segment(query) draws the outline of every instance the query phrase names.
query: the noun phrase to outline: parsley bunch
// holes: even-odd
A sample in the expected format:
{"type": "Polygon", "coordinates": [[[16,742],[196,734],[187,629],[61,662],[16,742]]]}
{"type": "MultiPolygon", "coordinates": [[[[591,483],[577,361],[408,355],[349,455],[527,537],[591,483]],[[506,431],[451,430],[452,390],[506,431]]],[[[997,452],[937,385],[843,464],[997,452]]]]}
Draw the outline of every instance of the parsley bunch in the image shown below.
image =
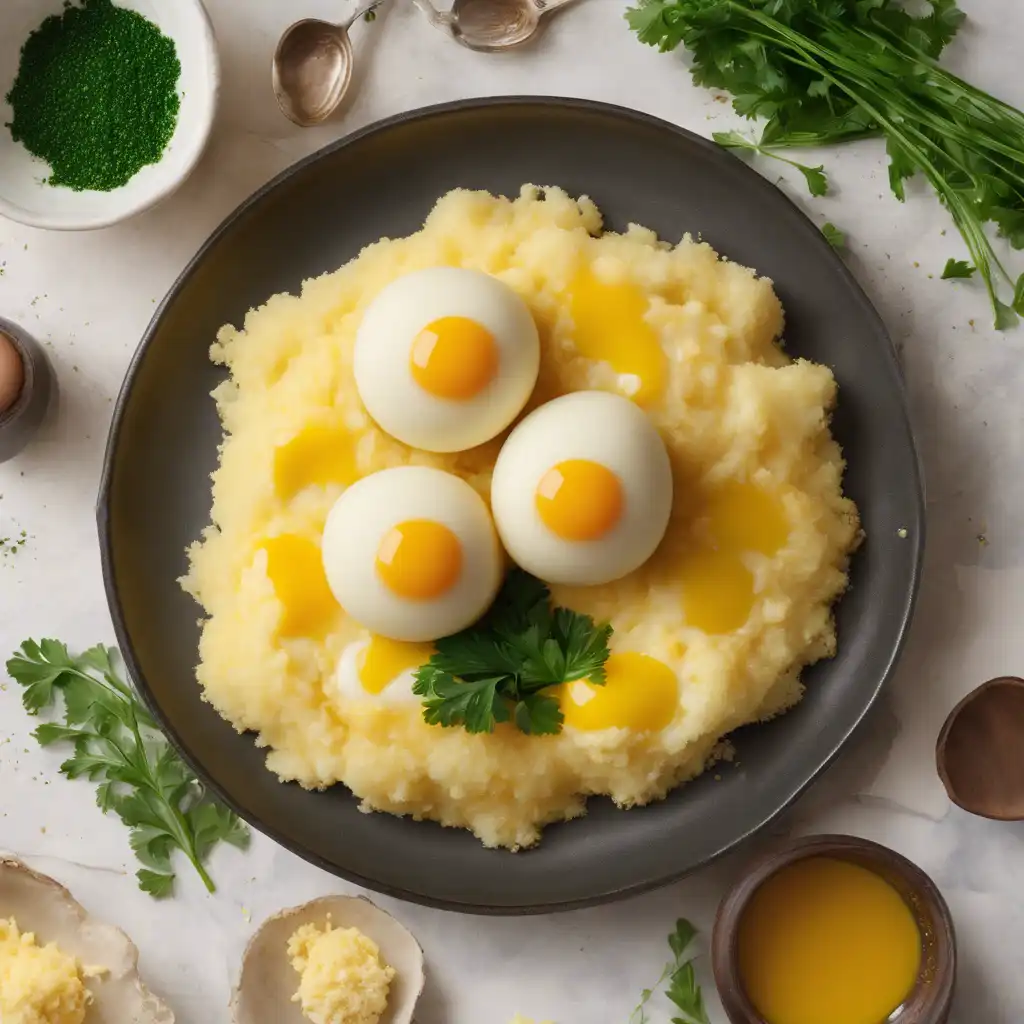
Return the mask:
{"type": "MultiPolygon", "coordinates": [[[[1024,248],[1024,114],[942,69],[937,60],[965,19],[954,0],[925,0],[926,12],[916,18],[897,0],[639,0],[626,17],[641,41],[667,51],[683,44],[690,52],[695,83],[732,92],[734,109],[744,117],[768,119],[759,141],[746,146],[763,153],[770,147],[818,146],[881,135],[887,143],[890,187],[900,202],[905,198],[904,182],[919,173],[925,177],[949,211],[968,248],[973,263],[956,265],[945,277],[966,277],[976,270],[988,293],[998,330],[1012,327],[1024,311],[1024,274],[1014,282],[997,255],[984,228],[988,222],[1016,249],[1024,248]]],[[[821,182],[802,169],[816,195],[821,193],[821,182]]],[[[728,133],[728,145],[737,146],[737,133],[728,133]]]]}
{"type": "Polygon", "coordinates": [[[424,720],[430,724],[464,727],[470,733],[491,733],[497,723],[511,720],[526,734],[557,734],[561,729],[563,718],[557,698],[543,691],[560,684],[586,678],[593,684],[603,684],[611,625],[596,625],[591,618],[562,607],[552,608],[547,585],[519,569],[511,571],[490,611],[479,623],[457,634],[439,640],[431,660],[417,671],[413,691],[424,699],[424,720]]]}
{"type": "Polygon", "coordinates": [[[9,676],[23,687],[23,705],[32,716],[54,704],[58,691],[63,699],[63,724],[49,721],[38,726],[33,735],[42,746],[69,740],[76,751],[59,768],[70,780],[82,777],[99,782],[96,801],[103,812],[114,811],[130,830],[129,843],[143,867],[136,873],[140,888],[156,898],[170,895],[175,877],[170,857],[175,849],[183,851],[211,893],[215,887],[202,862],[221,840],[244,849],[250,840],[247,827],[227,808],[208,793],[172,749],[130,687],[117,676],[113,661],[116,650],[98,645],[73,658],[65,645],[55,640],[27,640],[5,666],[9,676]]]}

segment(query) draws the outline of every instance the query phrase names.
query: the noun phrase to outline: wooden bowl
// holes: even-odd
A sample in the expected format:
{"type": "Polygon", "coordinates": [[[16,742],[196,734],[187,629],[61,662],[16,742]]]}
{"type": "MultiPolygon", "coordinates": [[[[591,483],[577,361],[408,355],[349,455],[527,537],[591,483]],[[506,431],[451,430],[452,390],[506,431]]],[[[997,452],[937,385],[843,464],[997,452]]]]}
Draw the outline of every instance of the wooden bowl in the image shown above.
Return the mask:
{"type": "Polygon", "coordinates": [[[721,903],[716,918],[711,945],[712,967],[722,1003],[731,1024],[768,1024],[747,997],[740,977],[738,951],[739,921],[757,889],[779,870],[805,858],[825,856],[852,862],[878,874],[899,892],[914,914],[922,939],[921,969],[916,984],[902,1006],[885,1024],[946,1024],[950,1014],[955,984],[957,955],[954,928],[949,909],[937,887],[923,871],[898,853],[871,841],[844,835],[821,835],[794,840],[754,861],[721,903]]]}
{"type": "Polygon", "coordinates": [[[1006,821],[1024,821],[1024,680],[1014,677],[999,677],[982,684],[960,701],[950,713],[939,734],[936,749],[937,771],[951,800],[968,812],[993,820],[1006,821]]]}

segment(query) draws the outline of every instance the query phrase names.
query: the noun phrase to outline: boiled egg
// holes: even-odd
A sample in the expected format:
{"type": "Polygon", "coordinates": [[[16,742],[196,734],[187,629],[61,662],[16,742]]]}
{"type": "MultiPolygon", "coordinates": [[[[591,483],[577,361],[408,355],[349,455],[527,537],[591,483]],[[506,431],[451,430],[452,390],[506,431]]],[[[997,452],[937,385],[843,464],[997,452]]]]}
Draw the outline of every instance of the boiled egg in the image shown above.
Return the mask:
{"type": "Polygon", "coordinates": [[[598,585],[616,580],[642,565],[656,549],[665,532],[672,506],[672,473],[666,447],[646,414],[628,399],[607,392],[589,391],[571,393],[536,409],[519,424],[505,442],[494,467],[491,494],[492,511],[501,540],[512,559],[531,574],[551,583],[574,585],[598,585]]]}
{"type": "Polygon", "coordinates": [[[387,704],[420,703],[421,699],[413,693],[412,687],[416,670],[428,661],[434,652],[433,645],[396,641],[380,636],[373,636],[366,640],[351,644],[342,653],[335,676],[336,693],[343,698],[355,700],[374,700],[387,704]]]}
{"type": "Polygon", "coordinates": [[[501,552],[486,503],[468,483],[451,474],[427,467],[405,466],[381,471],[360,479],[343,493],[329,513],[323,534],[322,557],[327,583],[341,607],[365,629],[393,640],[423,642],[454,633],[472,624],[488,609],[500,585],[503,569],[501,552]]]}
{"type": "Polygon", "coordinates": [[[525,407],[538,377],[540,349],[537,329],[527,305],[510,287],[488,274],[463,268],[441,267],[410,273],[389,284],[370,303],[358,328],[354,356],[354,377],[362,402],[371,416],[384,431],[409,446],[433,452],[456,452],[480,445],[503,431],[525,407]]]}

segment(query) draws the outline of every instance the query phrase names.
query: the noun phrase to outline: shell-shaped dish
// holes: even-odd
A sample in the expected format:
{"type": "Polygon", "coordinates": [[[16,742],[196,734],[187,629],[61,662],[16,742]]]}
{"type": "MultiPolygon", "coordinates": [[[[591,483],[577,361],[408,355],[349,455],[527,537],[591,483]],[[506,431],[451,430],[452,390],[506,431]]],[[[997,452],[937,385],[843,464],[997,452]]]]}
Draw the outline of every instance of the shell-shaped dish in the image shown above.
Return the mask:
{"type": "Polygon", "coordinates": [[[102,973],[86,979],[85,984],[93,998],[87,1013],[88,1024],[174,1024],[174,1016],[170,1009],[144,986],[137,971],[138,950],[123,932],[92,917],[63,886],[50,878],[35,872],[15,858],[0,858],[0,918],[14,918],[21,932],[34,933],[40,946],[54,942],[64,953],[74,956],[84,967],[101,969],[102,973]]]}
{"type": "Polygon", "coordinates": [[[379,1024],[412,1024],[414,1011],[425,982],[423,951],[411,933],[394,918],[364,897],[327,896],[281,912],[265,921],[253,937],[244,954],[240,976],[232,1002],[233,1024],[308,1024],[299,1004],[291,1000],[299,984],[299,976],[290,963],[287,953],[288,940],[301,925],[313,924],[322,927],[330,916],[331,925],[338,928],[356,928],[379,946],[382,959],[396,971],[388,997],[388,1007],[379,1024]]]}

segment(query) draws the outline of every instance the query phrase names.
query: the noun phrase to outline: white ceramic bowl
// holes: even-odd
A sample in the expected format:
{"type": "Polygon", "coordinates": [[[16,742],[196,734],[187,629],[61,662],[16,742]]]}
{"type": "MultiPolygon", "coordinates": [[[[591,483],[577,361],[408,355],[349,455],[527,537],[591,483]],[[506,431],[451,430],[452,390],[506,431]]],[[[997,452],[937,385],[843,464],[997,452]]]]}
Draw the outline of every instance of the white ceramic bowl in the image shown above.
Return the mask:
{"type": "Polygon", "coordinates": [[[37,227],[62,230],[94,229],[114,224],[150,207],[170,195],[189,176],[204,150],[212,127],[219,91],[219,64],[212,27],[201,0],[114,0],[117,5],[139,11],[174,41],[182,68],[179,86],[181,105],[176,130],[160,162],[145,167],[126,185],[110,192],[76,191],[44,184],[49,166],[30,155],[21,144],[13,141],[6,125],[13,115],[6,98],[18,72],[21,46],[45,18],[62,10],[65,0],[0,0],[0,215],[37,227]]]}

